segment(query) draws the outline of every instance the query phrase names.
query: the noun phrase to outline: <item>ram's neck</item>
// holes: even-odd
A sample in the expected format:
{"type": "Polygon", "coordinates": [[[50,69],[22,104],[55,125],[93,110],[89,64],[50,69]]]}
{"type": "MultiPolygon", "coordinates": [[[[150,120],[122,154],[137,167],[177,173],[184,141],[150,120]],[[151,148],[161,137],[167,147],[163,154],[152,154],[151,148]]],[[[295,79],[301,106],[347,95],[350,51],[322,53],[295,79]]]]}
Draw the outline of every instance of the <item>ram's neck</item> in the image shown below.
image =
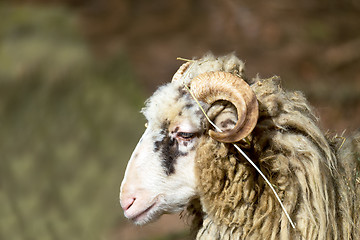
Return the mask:
{"type": "MultiPolygon", "coordinates": [[[[278,231],[273,231],[273,229],[287,228],[290,226],[284,217],[280,207],[273,194],[256,172],[244,159],[237,159],[233,154],[229,153],[228,146],[218,143],[211,139],[204,139],[197,154],[197,159],[196,170],[199,181],[198,183],[200,195],[200,200],[204,214],[202,226],[198,232],[197,239],[224,239],[228,236],[236,237],[231,239],[269,239],[272,237],[265,234],[275,233],[273,238],[278,237],[278,231]]],[[[279,191],[280,197],[283,197],[283,192],[279,191]]],[[[287,231],[290,235],[291,230],[287,231]]]]}

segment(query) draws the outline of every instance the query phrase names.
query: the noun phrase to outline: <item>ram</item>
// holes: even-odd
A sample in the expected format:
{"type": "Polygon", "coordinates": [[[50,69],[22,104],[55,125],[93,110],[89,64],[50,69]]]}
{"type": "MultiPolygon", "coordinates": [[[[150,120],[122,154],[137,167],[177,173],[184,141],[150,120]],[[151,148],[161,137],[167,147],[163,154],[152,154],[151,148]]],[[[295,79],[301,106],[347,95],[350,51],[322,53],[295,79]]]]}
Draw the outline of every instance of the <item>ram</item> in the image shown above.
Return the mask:
{"type": "Polygon", "coordinates": [[[164,213],[173,213],[185,210],[192,218],[193,238],[201,239],[360,239],[360,133],[344,139],[326,137],[317,126],[317,119],[302,93],[283,91],[278,78],[248,80],[243,74],[244,64],[233,54],[217,58],[209,54],[200,59],[189,61],[182,65],[174,76],[172,82],[160,87],[147,101],[145,107],[142,111],[147,120],[147,127],[129,161],[120,190],[120,202],[126,217],[140,225],[155,220],[164,213]],[[235,148],[239,146],[270,182],[270,186],[244,155],[235,148]],[[217,130],[210,124],[206,116],[217,126],[217,130]]]}

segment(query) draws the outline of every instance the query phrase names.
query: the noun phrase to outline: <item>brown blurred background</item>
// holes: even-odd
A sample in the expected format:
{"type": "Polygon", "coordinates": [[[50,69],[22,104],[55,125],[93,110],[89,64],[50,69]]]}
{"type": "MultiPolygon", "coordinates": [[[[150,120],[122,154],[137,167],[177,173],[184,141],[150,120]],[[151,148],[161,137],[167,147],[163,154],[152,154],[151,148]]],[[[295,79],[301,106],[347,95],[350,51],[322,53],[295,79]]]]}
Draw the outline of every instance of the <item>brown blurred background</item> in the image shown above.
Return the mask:
{"type": "Polygon", "coordinates": [[[158,223],[137,229],[125,220],[118,202],[118,188],[128,159],[143,129],[144,118],[138,113],[144,101],[158,85],[168,82],[181,63],[175,57],[200,57],[209,51],[219,55],[235,52],[246,64],[247,77],[255,77],[257,73],[262,77],[281,76],[284,87],[303,91],[315,107],[324,130],[339,134],[346,130],[345,135],[359,128],[360,122],[360,2],[356,0],[253,1],[247,0],[107,0],[7,0],[0,4],[0,239],[187,239],[187,227],[178,216],[167,216],[158,223]]]}

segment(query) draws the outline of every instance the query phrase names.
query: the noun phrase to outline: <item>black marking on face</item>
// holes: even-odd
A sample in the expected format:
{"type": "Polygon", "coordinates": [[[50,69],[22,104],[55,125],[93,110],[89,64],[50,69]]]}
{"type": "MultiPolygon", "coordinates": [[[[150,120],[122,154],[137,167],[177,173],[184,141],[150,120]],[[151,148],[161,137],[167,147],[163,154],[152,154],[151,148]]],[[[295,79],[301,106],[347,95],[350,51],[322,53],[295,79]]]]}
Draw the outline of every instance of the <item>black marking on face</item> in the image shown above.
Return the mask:
{"type": "Polygon", "coordinates": [[[182,87],[180,87],[176,90],[178,90],[178,94],[175,98],[176,101],[178,101],[182,98],[188,94],[186,90],[182,87]]]}
{"type": "Polygon", "coordinates": [[[192,108],[194,105],[191,103],[189,103],[184,106],[186,110],[187,109],[192,108]]]}
{"type": "Polygon", "coordinates": [[[161,138],[160,140],[155,140],[158,138],[154,138],[154,152],[158,152],[160,150],[164,137],[168,135],[168,130],[167,130],[169,125],[169,121],[167,120],[163,123],[162,123],[160,132],[159,134],[161,138]]]}
{"type": "Polygon", "coordinates": [[[154,144],[154,152],[158,152],[160,149],[161,145],[161,141],[155,141],[154,144]]]}
{"type": "Polygon", "coordinates": [[[170,132],[173,134],[178,132],[179,128],[180,127],[177,127],[173,130],[175,131],[170,132]]]}
{"type": "Polygon", "coordinates": [[[180,154],[179,149],[178,151],[179,146],[178,142],[173,138],[169,136],[166,136],[163,140],[161,146],[161,151],[162,165],[164,168],[167,175],[173,174],[175,172],[175,168],[174,166],[178,157],[180,156],[180,154]]]}
{"type": "Polygon", "coordinates": [[[183,87],[179,87],[178,90],[179,94],[179,98],[181,98],[187,94],[187,92],[183,87]]]}
{"type": "MultiPolygon", "coordinates": [[[[167,128],[163,128],[160,132],[161,138],[160,140],[154,142],[154,152],[158,152],[160,153],[160,157],[162,160],[161,164],[164,168],[165,172],[168,176],[174,173],[175,173],[175,166],[177,158],[183,156],[185,156],[189,153],[179,151],[179,142],[172,136],[170,136],[168,129],[169,124],[163,124],[162,126],[167,128]]],[[[173,133],[171,134],[176,133],[179,129],[180,128],[175,128],[175,130],[171,132],[173,133]]]]}

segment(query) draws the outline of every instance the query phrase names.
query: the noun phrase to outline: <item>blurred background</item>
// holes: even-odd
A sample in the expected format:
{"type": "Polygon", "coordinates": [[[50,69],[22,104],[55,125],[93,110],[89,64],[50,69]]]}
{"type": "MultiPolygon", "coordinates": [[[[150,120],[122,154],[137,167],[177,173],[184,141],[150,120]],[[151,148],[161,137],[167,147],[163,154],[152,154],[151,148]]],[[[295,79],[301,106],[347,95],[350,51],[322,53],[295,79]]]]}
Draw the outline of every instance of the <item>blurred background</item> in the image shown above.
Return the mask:
{"type": "Polygon", "coordinates": [[[246,62],[247,77],[259,75],[264,78],[279,75],[285,88],[303,91],[315,107],[324,131],[341,134],[345,130],[347,135],[360,127],[360,2],[356,0],[251,1],[247,0],[106,0],[8,0],[0,2],[0,239],[13,240],[82,239],[121,240],[144,239],[187,239],[188,225],[178,215],[164,216],[159,222],[143,227],[135,227],[125,219],[118,201],[119,186],[129,157],[144,129],[144,118],[139,112],[145,99],[161,84],[170,81],[172,75],[182,63],[175,57],[200,57],[209,51],[217,55],[234,52],[246,62]]]}

